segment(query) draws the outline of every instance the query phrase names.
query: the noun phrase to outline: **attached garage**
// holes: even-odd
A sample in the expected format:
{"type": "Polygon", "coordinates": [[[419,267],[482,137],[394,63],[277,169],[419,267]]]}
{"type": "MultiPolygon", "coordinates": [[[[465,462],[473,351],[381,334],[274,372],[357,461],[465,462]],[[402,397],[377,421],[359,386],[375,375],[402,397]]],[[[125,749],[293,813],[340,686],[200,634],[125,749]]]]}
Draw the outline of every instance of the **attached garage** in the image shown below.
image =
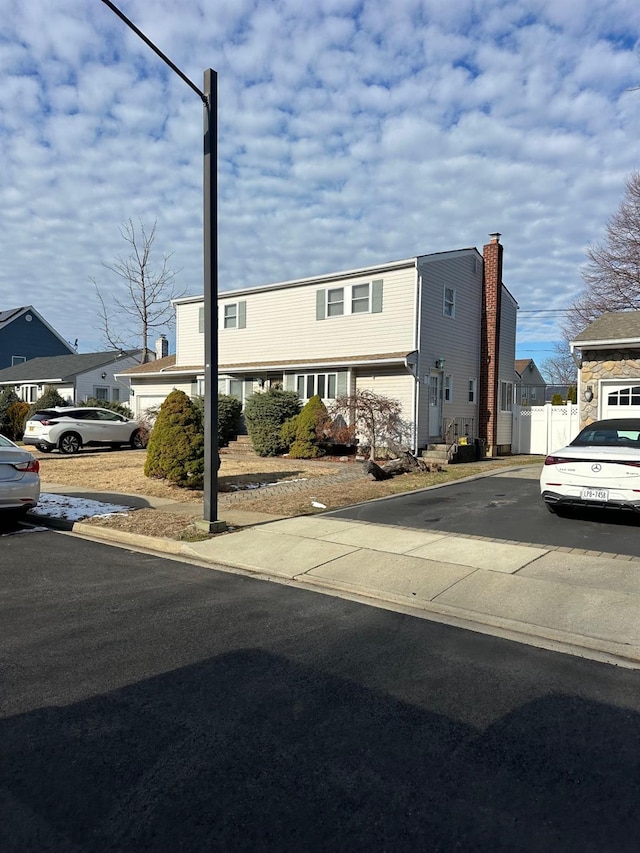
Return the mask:
{"type": "Polygon", "coordinates": [[[601,419],[615,418],[640,417],[640,380],[628,381],[621,383],[603,382],[601,386],[601,419]]]}

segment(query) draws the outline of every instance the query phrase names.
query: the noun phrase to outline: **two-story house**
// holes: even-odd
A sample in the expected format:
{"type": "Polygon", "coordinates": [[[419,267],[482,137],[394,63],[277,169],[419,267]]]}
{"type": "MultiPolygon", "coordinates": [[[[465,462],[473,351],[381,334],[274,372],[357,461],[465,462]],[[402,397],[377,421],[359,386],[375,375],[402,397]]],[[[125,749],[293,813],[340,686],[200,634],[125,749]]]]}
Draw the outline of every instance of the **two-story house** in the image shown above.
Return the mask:
{"type": "MultiPolygon", "coordinates": [[[[453,434],[485,440],[489,454],[510,451],[511,437],[517,303],[502,282],[503,248],[496,233],[480,254],[475,247],[423,255],[389,263],[252,288],[221,292],[218,296],[218,389],[243,399],[274,384],[297,392],[302,402],[318,393],[329,406],[333,398],[365,388],[399,400],[412,430],[412,445],[416,451],[453,434]]],[[[174,387],[192,396],[204,393],[204,301],[202,295],[176,299],[176,353],[128,371],[136,414],[159,404],[174,387]]]]}
{"type": "Polygon", "coordinates": [[[32,358],[72,354],[75,350],[31,305],[0,311],[0,369],[15,366],[32,358]]]}

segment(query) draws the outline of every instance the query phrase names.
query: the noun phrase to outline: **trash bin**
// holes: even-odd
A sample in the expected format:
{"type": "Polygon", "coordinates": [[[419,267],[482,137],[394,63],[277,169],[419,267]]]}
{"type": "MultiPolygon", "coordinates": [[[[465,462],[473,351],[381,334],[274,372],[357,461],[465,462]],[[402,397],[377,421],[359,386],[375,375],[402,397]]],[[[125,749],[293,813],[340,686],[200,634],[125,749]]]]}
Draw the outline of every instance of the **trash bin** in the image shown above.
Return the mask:
{"type": "Polygon", "coordinates": [[[475,446],[476,456],[476,460],[480,460],[486,458],[486,441],[482,438],[477,438],[474,440],[475,446]]]}

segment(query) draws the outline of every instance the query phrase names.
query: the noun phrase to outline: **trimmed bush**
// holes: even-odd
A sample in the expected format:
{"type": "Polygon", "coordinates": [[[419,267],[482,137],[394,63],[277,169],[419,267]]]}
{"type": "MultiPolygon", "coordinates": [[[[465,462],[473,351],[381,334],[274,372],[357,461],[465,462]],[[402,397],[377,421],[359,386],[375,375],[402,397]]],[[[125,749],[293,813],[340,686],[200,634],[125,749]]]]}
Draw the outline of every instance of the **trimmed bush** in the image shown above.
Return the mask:
{"type": "Polygon", "coordinates": [[[26,421],[37,411],[41,409],[46,409],[56,407],[63,407],[68,405],[67,401],[63,398],[55,387],[47,385],[42,394],[29,408],[26,421]]]}
{"type": "Polygon", "coordinates": [[[78,405],[81,407],[101,408],[113,411],[127,418],[133,419],[133,413],[129,406],[119,401],[107,401],[96,398],[89,398],[78,405]]]}
{"type": "MultiPolygon", "coordinates": [[[[227,446],[231,440],[235,438],[239,430],[242,411],[242,403],[237,397],[223,394],[218,394],[218,427],[217,431],[218,437],[218,446],[223,447],[227,446]]],[[[199,413],[203,424],[204,424],[204,396],[193,397],[193,402],[199,413]]]]}
{"type": "Polygon", "coordinates": [[[564,401],[562,395],[558,393],[554,393],[551,398],[551,402],[553,406],[563,405],[564,401]]]}
{"type": "Polygon", "coordinates": [[[179,486],[189,488],[202,488],[204,471],[204,438],[201,418],[196,407],[191,400],[183,391],[174,390],[167,397],[161,406],[148,443],[144,472],[147,477],[167,480],[179,486]]]}
{"type": "Polygon", "coordinates": [[[295,415],[284,422],[281,428],[281,443],[285,452],[287,452],[296,439],[297,425],[299,415],[295,415]]]}
{"type": "Polygon", "coordinates": [[[19,441],[23,439],[27,414],[29,410],[29,404],[22,401],[18,401],[11,404],[8,408],[5,417],[5,424],[2,431],[5,436],[14,441],[19,441]]]}
{"type": "Polygon", "coordinates": [[[295,441],[290,445],[289,454],[292,458],[316,458],[325,454],[325,430],[328,426],[329,419],[326,407],[319,395],[313,395],[308,401],[296,419],[296,430],[295,441]]]}
{"type": "Polygon", "coordinates": [[[286,449],[282,442],[281,431],[282,426],[286,421],[300,412],[301,403],[295,392],[281,390],[277,388],[271,388],[263,393],[254,393],[245,402],[244,412],[249,435],[255,452],[261,456],[274,456],[286,449]]]}
{"type": "Polygon", "coordinates": [[[19,398],[13,387],[8,387],[1,390],[0,393],[0,433],[1,433],[12,440],[16,440],[9,434],[8,410],[13,404],[19,402],[19,398]]]}

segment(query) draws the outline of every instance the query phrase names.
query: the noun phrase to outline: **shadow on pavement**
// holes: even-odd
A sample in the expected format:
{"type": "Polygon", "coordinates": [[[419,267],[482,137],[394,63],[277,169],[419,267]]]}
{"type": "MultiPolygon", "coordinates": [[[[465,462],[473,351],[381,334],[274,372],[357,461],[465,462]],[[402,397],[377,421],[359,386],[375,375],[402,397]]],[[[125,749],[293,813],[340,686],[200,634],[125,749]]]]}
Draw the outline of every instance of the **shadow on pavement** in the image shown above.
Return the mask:
{"type": "Polygon", "coordinates": [[[34,851],[319,850],[551,850],[636,851],[640,828],[637,781],[640,777],[640,718],[636,713],[566,695],[551,695],[514,709],[484,731],[273,655],[249,649],[227,654],[65,707],[47,707],[1,722],[4,763],[0,805],[0,841],[4,853],[34,851]]]}

